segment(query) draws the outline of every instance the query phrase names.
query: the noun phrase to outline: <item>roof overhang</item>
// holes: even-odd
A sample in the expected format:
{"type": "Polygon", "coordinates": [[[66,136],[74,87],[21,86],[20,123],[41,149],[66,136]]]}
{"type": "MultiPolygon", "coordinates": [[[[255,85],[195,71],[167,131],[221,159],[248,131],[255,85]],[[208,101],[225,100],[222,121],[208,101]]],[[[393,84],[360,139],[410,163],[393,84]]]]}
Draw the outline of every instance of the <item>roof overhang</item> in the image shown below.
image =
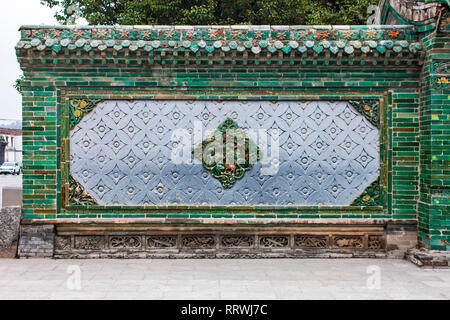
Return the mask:
{"type": "Polygon", "coordinates": [[[18,59],[23,69],[39,66],[55,67],[69,65],[76,67],[98,65],[117,65],[136,66],[158,64],[265,64],[278,63],[310,65],[347,64],[419,64],[423,54],[423,48],[413,27],[408,25],[392,26],[380,26],[375,26],[119,26],[24,26],[20,28],[21,38],[16,47],[18,59]]]}

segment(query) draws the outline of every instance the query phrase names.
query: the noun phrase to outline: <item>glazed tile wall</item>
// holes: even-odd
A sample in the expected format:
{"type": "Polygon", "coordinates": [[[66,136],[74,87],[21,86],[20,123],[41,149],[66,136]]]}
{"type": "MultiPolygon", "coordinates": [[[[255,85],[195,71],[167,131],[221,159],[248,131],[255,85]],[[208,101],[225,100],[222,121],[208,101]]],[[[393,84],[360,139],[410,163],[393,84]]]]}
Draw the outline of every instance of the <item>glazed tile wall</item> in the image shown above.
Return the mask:
{"type": "Polygon", "coordinates": [[[108,67],[90,68],[86,66],[81,70],[57,68],[26,73],[27,78],[24,84],[24,157],[24,209],[26,218],[85,217],[295,217],[359,217],[363,218],[392,217],[398,219],[414,219],[416,215],[418,192],[418,137],[419,69],[415,67],[392,67],[388,73],[384,67],[313,67],[255,66],[249,67],[221,66],[194,68],[189,66],[176,68],[160,66],[151,69],[133,68],[112,69],[108,67]],[[386,154],[386,159],[382,159],[381,163],[386,195],[384,208],[338,207],[273,208],[218,208],[212,209],[183,207],[175,209],[128,207],[93,208],[89,210],[78,208],[65,208],[62,177],[65,173],[60,152],[61,146],[68,142],[63,139],[68,130],[60,116],[68,117],[64,112],[66,96],[105,98],[192,99],[235,100],[240,99],[263,100],[345,100],[367,98],[386,99],[386,111],[383,116],[385,137],[380,137],[380,152],[386,154]]]}

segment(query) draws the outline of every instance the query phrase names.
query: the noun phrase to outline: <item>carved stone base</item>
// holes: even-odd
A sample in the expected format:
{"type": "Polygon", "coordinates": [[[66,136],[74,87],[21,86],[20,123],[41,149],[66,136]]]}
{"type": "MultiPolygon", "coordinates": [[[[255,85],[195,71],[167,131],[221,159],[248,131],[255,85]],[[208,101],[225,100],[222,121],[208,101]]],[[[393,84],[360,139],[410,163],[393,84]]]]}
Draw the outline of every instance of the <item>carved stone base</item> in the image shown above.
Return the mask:
{"type": "MultiPolygon", "coordinates": [[[[44,232],[40,234],[46,239],[39,239],[37,225],[30,224],[23,230],[19,252],[20,256],[46,255],[58,258],[373,258],[404,257],[406,250],[414,246],[418,239],[410,241],[411,234],[403,230],[415,230],[416,221],[356,220],[267,220],[185,219],[154,220],[99,220],[59,221],[55,222],[54,250],[49,246],[50,236],[44,232]],[[403,240],[398,230],[402,230],[407,240],[403,240]],[[33,238],[34,242],[30,242],[30,233],[34,229],[33,238]],[[392,229],[398,232],[394,237],[389,233],[392,229]],[[41,249],[37,248],[34,244],[41,244],[41,249]],[[51,255],[48,250],[53,250],[51,255]]],[[[45,230],[54,230],[48,224],[45,230]]]]}
{"type": "Polygon", "coordinates": [[[407,251],[406,255],[406,259],[410,261],[418,266],[422,267],[443,268],[450,268],[450,252],[438,251],[431,251],[421,248],[423,249],[411,249],[407,251]]]}

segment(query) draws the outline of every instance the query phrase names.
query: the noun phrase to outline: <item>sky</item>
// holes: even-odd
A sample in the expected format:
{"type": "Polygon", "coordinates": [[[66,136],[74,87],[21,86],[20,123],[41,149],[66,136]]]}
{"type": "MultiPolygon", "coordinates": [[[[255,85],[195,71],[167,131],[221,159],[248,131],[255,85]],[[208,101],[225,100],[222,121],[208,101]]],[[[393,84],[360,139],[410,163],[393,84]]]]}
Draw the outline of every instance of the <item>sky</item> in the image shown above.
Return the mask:
{"type": "Polygon", "coordinates": [[[0,7],[0,37],[2,41],[0,48],[0,66],[1,70],[0,83],[0,95],[2,99],[0,106],[0,119],[21,119],[21,105],[22,101],[20,95],[13,86],[17,78],[22,74],[16,57],[14,48],[19,40],[20,35],[18,30],[21,25],[33,25],[48,24],[53,25],[58,23],[53,16],[55,11],[40,4],[40,0],[14,0],[10,1],[2,0],[0,7]]]}

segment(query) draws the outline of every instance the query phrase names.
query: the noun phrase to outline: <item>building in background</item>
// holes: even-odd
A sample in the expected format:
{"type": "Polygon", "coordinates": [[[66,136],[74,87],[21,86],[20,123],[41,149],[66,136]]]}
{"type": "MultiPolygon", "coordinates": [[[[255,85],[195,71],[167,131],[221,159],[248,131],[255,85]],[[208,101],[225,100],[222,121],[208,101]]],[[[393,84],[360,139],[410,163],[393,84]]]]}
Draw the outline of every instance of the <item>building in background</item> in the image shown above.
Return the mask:
{"type": "Polygon", "coordinates": [[[17,162],[22,166],[22,122],[19,120],[0,120],[0,140],[7,144],[4,147],[4,152],[0,152],[0,164],[4,162],[17,162]]]}

